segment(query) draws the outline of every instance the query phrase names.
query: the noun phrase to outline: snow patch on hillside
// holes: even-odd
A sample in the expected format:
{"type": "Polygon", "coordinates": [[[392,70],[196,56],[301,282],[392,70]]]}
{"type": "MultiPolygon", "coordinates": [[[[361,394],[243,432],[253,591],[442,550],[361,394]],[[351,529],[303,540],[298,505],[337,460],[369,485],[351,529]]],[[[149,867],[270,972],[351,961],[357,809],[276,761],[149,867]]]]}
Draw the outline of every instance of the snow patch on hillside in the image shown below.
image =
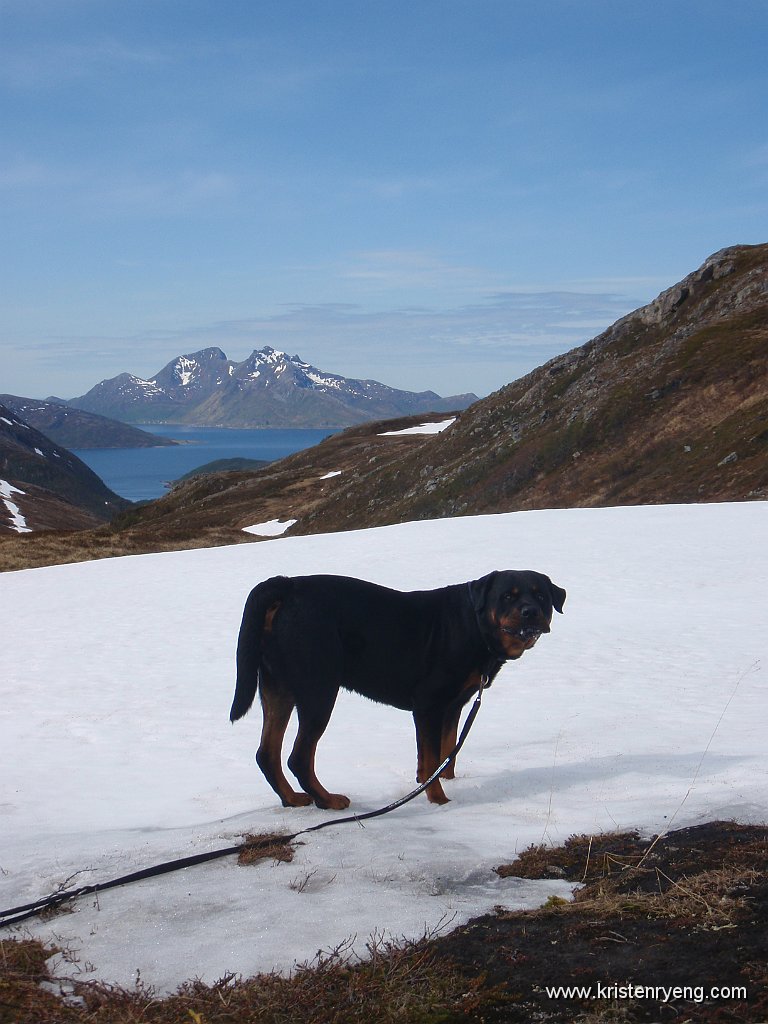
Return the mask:
{"type": "Polygon", "coordinates": [[[178,379],[182,386],[187,386],[192,382],[199,373],[199,364],[194,360],[181,355],[177,361],[175,372],[178,379]]]}
{"type": "Polygon", "coordinates": [[[289,519],[285,521],[273,520],[243,528],[243,532],[264,537],[275,537],[280,536],[293,526],[298,521],[295,519],[289,519]]]}
{"type": "Polygon", "coordinates": [[[27,522],[18,505],[11,499],[13,495],[24,495],[26,492],[15,487],[7,481],[0,479],[0,499],[5,505],[10,517],[10,528],[16,532],[21,533],[29,533],[33,531],[27,526],[27,522]]]}
{"type": "MultiPolygon", "coordinates": [[[[131,377],[131,384],[139,388],[147,395],[163,394],[164,393],[162,388],[158,386],[155,380],[146,380],[135,377],[131,377]]],[[[120,389],[130,393],[130,389],[127,387],[120,389]]]]}
{"type": "Polygon", "coordinates": [[[379,436],[395,436],[418,435],[426,435],[437,434],[443,431],[453,424],[456,418],[454,417],[442,421],[430,423],[425,423],[411,427],[399,430],[387,431],[379,434],[379,436]]]}

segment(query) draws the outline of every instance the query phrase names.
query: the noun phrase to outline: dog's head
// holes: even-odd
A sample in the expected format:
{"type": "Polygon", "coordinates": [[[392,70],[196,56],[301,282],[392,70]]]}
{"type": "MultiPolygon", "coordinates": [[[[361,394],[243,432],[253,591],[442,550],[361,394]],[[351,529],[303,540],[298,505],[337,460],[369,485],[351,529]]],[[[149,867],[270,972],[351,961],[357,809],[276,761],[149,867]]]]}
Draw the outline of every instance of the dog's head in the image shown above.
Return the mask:
{"type": "Polygon", "coordinates": [[[561,614],[567,593],[545,575],[532,571],[507,571],[494,572],[469,584],[470,596],[480,629],[490,649],[506,659],[515,660],[535,644],[541,634],[549,632],[553,609],[561,614]]]}

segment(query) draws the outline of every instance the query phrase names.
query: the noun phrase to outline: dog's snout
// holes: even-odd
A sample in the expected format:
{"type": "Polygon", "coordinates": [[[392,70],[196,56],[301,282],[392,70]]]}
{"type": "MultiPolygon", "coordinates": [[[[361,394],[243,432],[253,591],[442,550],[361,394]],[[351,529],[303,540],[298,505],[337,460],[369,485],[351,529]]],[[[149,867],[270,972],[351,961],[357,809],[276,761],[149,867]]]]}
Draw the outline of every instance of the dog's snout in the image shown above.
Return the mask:
{"type": "Polygon", "coordinates": [[[539,607],[532,605],[523,605],[520,610],[522,620],[526,622],[531,622],[537,619],[539,615],[539,607]]]}

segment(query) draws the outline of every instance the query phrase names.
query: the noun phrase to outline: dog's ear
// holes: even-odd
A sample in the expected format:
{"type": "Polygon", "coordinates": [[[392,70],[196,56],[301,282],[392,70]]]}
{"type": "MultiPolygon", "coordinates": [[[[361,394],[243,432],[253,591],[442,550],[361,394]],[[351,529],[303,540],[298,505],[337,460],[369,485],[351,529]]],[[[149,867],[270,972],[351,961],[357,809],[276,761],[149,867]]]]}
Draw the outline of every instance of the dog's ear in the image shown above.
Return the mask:
{"type": "Polygon", "coordinates": [[[566,591],[555,584],[550,579],[549,583],[553,606],[558,613],[562,613],[564,603],[566,599],[566,591]]]}
{"type": "Polygon", "coordinates": [[[477,580],[470,582],[468,586],[472,605],[476,614],[479,615],[483,612],[487,601],[487,596],[491,586],[498,575],[498,571],[494,571],[489,574],[477,580]]]}

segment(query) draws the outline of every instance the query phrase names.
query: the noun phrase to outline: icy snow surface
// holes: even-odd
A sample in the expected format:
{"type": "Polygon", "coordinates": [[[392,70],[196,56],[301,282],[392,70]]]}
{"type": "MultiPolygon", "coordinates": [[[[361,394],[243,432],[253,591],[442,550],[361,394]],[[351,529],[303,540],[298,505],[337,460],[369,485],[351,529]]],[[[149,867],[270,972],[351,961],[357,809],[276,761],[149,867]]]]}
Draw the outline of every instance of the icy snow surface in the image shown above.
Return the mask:
{"type": "MultiPolygon", "coordinates": [[[[497,905],[534,906],[567,884],[501,879],[491,870],[532,843],[559,843],[571,834],[637,827],[646,832],[713,819],[768,820],[765,594],[768,590],[766,503],[756,503],[526,512],[430,522],[205,550],[130,557],[1,574],[0,599],[13,628],[4,637],[0,698],[3,721],[0,815],[0,907],[36,899],[77,873],[71,885],[108,878],[167,859],[232,844],[245,832],[299,829],[335,816],[332,811],[282,808],[253,763],[261,712],[230,726],[235,641],[245,597],[255,583],[274,574],[344,573],[403,589],[434,587],[478,577],[495,568],[535,568],[569,591],[565,609],[535,649],[502,670],[487,695],[448,789],[452,802],[437,808],[422,797],[362,828],[349,823],[305,837],[292,863],[238,867],[233,857],[79,900],[73,913],[29,924],[29,932],[76,952],[76,963],[58,963],[57,971],[130,985],[137,977],[165,992],[194,975],[211,982],[226,973],[285,969],[354,935],[359,949],[374,930],[414,937],[439,924],[458,924],[497,905]]],[[[318,752],[318,774],[328,787],[348,793],[354,812],[375,809],[407,793],[414,785],[415,747],[409,715],[343,693],[318,752]]]]}

